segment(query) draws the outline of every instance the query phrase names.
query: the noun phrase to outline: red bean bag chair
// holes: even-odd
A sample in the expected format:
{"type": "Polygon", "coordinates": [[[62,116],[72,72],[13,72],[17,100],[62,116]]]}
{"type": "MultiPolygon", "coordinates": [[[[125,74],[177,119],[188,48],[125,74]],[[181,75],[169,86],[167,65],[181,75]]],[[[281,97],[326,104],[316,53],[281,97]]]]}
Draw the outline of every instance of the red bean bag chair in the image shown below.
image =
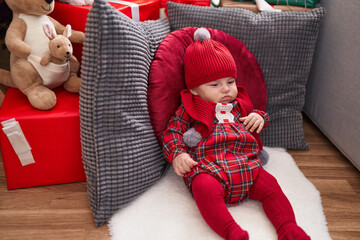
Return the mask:
{"type": "MultiPolygon", "coordinates": [[[[194,42],[193,37],[197,27],[187,27],[168,34],[163,40],[156,51],[154,59],[150,68],[147,98],[151,124],[152,124],[155,134],[160,144],[162,144],[161,135],[166,128],[169,120],[174,114],[176,110],[181,104],[180,93],[186,87],[184,77],[184,67],[183,60],[186,49],[190,44],[194,42]]],[[[235,38],[219,30],[213,29],[208,29],[211,35],[211,38],[225,45],[231,53],[237,65],[237,83],[245,88],[253,104],[255,109],[264,110],[265,112],[267,102],[266,87],[262,71],[257,61],[252,53],[248,50],[244,44],[235,38]]]]}

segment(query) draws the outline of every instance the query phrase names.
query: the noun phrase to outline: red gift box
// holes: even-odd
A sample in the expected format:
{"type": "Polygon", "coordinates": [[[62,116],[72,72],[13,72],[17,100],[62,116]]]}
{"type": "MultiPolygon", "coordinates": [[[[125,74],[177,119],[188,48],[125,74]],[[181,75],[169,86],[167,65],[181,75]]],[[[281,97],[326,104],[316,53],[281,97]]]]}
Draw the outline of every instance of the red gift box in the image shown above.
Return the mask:
{"type": "MultiPolygon", "coordinates": [[[[155,20],[159,18],[160,0],[130,0],[122,1],[118,0],[109,1],[109,4],[119,11],[136,21],[155,20]],[[120,3],[115,3],[113,2],[122,2],[120,3]]],[[[88,14],[92,6],[91,5],[83,6],[76,6],[58,2],[56,2],[53,12],[49,16],[55,19],[65,26],[65,25],[70,24],[72,29],[80,31],[85,32],[85,27],[88,14]]],[[[74,56],[81,62],[82,50],[82,44],[73,43],[74,52],[74,56]]]]}
{"type": "Polygon", "coordinates": [[[169,1],[181,3],[186,4],[196,5],[201,6],[210,6],[211,2],[211,0],[161,0],[160,4],[160,8],[166,8],[166,3],[169,1]]]}
{"type": "Polygon", "coordinates": [[[188,4],[200,6],[210,6],[211,2],[211,0],[161,0],[160,3],[160,18],[164,18],[168,17],[167,13],[167,9],[166,4],[168,1],[176,2],[184,4],[188,4]]]}
{"type": "Polygon", "coordinates": [[[0,121],[2,124],[7,120],[14,118],[19,124],[24,136],[31,148],[31,153],[35,163],[23,166],[21,159],[15,151],[8,135],[4,133],[4,127],[0,132],[0,145],[7,183],[8,189],[12,189],[65,183],[86,181],[86,177],[83,166],[81,155],[79,104],[79,95],[70,93],[60,87],[54,90],[57,97],[57,102],[54,108],[49,111],[43,111],[35,109],[31,106],[26,96],[17,89],[9,88],[7,92],[3,103],[0,109],[0,121]]]}

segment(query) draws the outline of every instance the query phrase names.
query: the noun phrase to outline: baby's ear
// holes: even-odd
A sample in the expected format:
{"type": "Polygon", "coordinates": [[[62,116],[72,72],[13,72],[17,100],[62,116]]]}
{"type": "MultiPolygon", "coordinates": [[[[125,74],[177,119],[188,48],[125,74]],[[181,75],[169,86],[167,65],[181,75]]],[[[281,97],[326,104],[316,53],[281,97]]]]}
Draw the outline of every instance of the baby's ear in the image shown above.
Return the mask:
{"type": "Polygon", "coordinates": [[[193,95],[198,95],[198,91],[197,93],[196,88],[193,88],[189,90],[193,95]]]}

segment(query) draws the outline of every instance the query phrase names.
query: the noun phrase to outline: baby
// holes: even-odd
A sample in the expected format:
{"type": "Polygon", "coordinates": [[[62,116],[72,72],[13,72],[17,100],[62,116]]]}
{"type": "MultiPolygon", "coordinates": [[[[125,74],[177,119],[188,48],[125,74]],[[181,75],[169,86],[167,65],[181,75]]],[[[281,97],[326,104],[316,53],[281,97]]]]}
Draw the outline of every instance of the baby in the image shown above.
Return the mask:
{"type": "Polygon", "coordinates": [[[244,201],[248,198],[260,201],[266,214],[276,229],[279,239],[284,240],[296,239],[300,240],[311,239],[297,224],[289,201],[282,191],[275,178],[263,169],[258,155],[263,147],[258,134],[269,124],[268,114],[259,110],[254,110],[249,97],[244,89],[236,84],[237,70],[235,62],[229,50],[222,44],[210,38],[210,34],[205,28],[199,28],[194,35],[194,42],[186,49],[184,64],[186,89],[181,92],[182,104],[170,120],[167,128],[163,134],[163,149],[165,158],[172,164],[177,175],[182,176],[188,189],[192,194],[203,218],[214,231],[223,238],[229,240],[242,240],[249,239],[248,233],[237,224],[227,209],[227,205],[236,205],[244,201]]]}

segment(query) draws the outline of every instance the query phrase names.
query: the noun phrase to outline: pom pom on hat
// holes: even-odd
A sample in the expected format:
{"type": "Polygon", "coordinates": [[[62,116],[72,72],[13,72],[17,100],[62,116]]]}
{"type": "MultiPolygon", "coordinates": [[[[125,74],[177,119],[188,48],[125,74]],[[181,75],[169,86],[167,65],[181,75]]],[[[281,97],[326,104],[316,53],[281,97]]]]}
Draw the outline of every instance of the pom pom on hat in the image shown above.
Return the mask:
{"type": "Polygon", "coordinates": [[[199,28],[195,31],[194,35],[194,39],[195,43],[197,41],[203,41],[207,39],[211,39],[211,37],[210,33],[207,29],[203,28],[199,28]]]}
{"type": "Polygon", "coordinates": [[[194,42],[187,47],[184,58],[185,83],[187,88],[190,89],[215,80],[227,77],[237,77],[237,69],[236,64],[229,50],[221,43],[212,39],[209,31],[204,28],[198,28],[194,34],[194,42]]]}

